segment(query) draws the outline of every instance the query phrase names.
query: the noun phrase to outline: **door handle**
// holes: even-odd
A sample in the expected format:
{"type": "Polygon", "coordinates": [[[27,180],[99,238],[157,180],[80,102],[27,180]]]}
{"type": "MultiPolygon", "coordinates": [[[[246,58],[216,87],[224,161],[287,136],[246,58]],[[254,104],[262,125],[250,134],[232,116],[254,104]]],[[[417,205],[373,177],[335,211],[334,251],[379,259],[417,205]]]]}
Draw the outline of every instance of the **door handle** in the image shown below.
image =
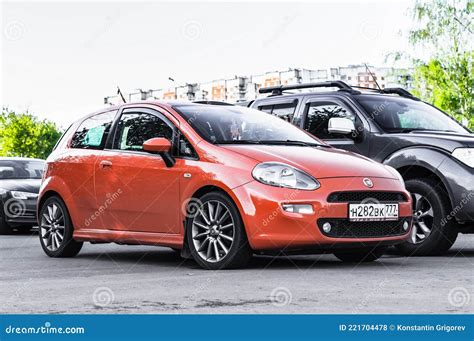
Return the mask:
{"type": "Polygon", "coordinates": [[[108,160],[103,160],[99,163],[99,167],[102,168],[111,168],[112,166],[112,162],[108,160]]]}

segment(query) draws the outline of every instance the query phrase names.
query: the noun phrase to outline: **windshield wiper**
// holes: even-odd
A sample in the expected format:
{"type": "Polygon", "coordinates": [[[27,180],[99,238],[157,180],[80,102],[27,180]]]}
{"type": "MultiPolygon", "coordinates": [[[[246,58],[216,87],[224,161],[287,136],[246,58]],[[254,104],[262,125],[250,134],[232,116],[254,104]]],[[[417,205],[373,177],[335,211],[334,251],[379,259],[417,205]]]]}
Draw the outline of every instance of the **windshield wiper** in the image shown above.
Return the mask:
{"type": "Polygon", "coordinates": [[[319,147],[326,147],[330,148],[330,146],[328,145],[321,144],[317,143],[313,143],[295,140],[263,140],[262,139],[261,144],[276,145],[289,145],[298,146],[319,147]]]}
{"type": "Polygon", "coordinates": [[[331,148],[331,146],[323,144],[315,143],[311,143],[302,141],[292,140],[230,140],[226,141],[215,141],[214,144],[249,144],[272,145],[284,145],[297,146],[314,147],[318,147],[331,148]]]}
{"type": "Polygon", "coordinates": [[[219,141],[214,141],[213,144],[260,144],[260,141],[256,140],[229,140],[221,141],[217,140],[219,141]]]}

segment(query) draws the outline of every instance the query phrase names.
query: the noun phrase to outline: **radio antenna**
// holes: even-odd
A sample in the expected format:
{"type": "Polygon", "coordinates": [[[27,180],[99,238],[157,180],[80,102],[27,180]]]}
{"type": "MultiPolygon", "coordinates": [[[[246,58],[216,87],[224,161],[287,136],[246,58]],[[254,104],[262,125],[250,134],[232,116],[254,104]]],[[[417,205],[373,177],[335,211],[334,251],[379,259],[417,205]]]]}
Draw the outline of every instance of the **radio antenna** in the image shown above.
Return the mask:
{"type": "Polygon", "coordinates": [[[380,91],[383,91],[379,84],[378,83],[375,76],[374,75],[371,71],[366,63],[365,64],[366,70],[370,75],[374,81],[377,87],[380,91]]]}

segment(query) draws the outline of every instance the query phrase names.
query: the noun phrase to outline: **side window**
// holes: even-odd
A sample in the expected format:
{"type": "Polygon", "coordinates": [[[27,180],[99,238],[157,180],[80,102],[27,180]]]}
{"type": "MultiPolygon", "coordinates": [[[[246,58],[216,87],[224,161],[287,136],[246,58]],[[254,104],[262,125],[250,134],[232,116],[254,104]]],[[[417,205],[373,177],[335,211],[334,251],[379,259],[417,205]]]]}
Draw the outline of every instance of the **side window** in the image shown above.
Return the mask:
{"type": "Polygon", "coordinates": [[[356,116],[351,112],[338,104],[329,102],[319,102],[317,103],[311,103],[308,108],[305,124],[305,130],[317,137],[321,139],[344,139],[348,137],[341,134],[330,134],[328,131],[328,123],[331,118],[347,118],[353,121],[356,126],[356,116]]]}
{"type": "Polygon", "coordinates": [[[272,113],[273,105],[262,105],[264,106],[259,106],[258,109],[259,110],[264,112],[272,114],[270,113],[272,113]]]}
{"type": "Polygon", "coordinates": [[[177,157],[181,157],[196,158],[197,156],[191,144],[190,143],[182,133],[178,131],[177,138],[177,142],[174,149],[173,154],[177,157]]]}
{"type": "Polygon", "coordinates": [[[72,125],[70,125],[62,134],[60,138],[58,140],[53,148],[53,151],[57,149],[58,147],[62,142],[69,131],[71,129],[72,125]]]}
{"type": "Polygon", "coordinates": [[[288,122],[292,122],[297,105],[297,100],[294,101],[290,103],[284,103],[268,105],[263,105],[258,107],[259,110],[268,113],[272,114],[279,117],[288,122]]]}
{"type": "Polygon", "coordinates": [[[71,146],[72,148],[91,149],[103,149],[109,133],[116,111],[105,112],[91,117],[83,121],[72,137],[71,146]]]}
{"type": "Polygon", "coordinates": [[[277,116],[288,122],[292,122],[297,104],[296,100],[295,102],[291,103],[279,104],[274,105],[273,109],[272,114],[277,116]]]}
{"type": "Polygon", "coordinates": [[[147,113],[131,112],[122,114],[118,126],[114,144],[114,149],[141,151],[143,148],[143,143],[150,138],[161,137],[172,140],[173,134],[173,130],[167,123],[157,116],[147,113]]]}

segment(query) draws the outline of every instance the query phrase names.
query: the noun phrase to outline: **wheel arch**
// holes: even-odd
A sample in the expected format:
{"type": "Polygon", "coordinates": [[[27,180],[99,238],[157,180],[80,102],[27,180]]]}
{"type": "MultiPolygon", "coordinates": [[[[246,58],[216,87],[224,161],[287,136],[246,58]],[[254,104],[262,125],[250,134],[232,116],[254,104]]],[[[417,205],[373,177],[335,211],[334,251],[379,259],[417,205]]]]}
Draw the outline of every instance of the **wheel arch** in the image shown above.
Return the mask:
{"type": "Polygon", "coordinates": [[[36,210],[37,220],[39,217],[39,212],[41,207],[48,198],[55,195],[57,196],[64,202],[72,223],[75,227],[75,213],[76,208],[74,204],[74,198],[70,190],[62,179],[58,177],[50,177],[45,179],[41,186],[38,198],[36,210]]]}
{"type": "Polygon", "coordinates": [[[200,198],[206,194],[213,192],[219,192],[228,196],[228,192],[219,186],[215,185],[205,185],[195,190],[191,197],[196,199],[200,198]]]}
{"type": "Polygon", "coordinates": [[[64,200],[58,192],[54,190],[47,190],[46,193],[45,191],[38,202],[37,209],[38,213],[40,209],[46,200],[53,196],[57,196],[61,198],[64,202],[64,200]]]}
{"type": "MultiPolygon", "coordinates": [[[[198,199],[205,195],[209,193],[216,192],[220,193],[224,195],[230,199],[235,205],[243,223],[245,233],[247,234],[247,229],[243,215],[244,210],[240,202],[232,190],[223,184],[218,183],[207,184],[203,184],[197,188],[196,188],[191,191],[189,196],[185,196],[186,199],[182,202],[187,204],[191,203],[192,199],[198,199]]],[[[184,258],[190,258],[191,254],[189,248],[187,244],[186,232],[187,224],[187,218],[185,212],[182,211],[183,217],[183,231],[184,239],[183,248],[180,255],[184,258]]],[[[182,207],[184,211],[186,210],[186,207],[182,207]]]]}
{"type": "Polygon", "coordinates": [[[440,184],[440,187],[448,197],[452,208],[453,206],[453,194],[446,178],[438,169],[447,156],[445,152],[434,148],[423,148],[418,147],[414,148],[406,148],[398,151],[387,157],[383,162],[383,164],[391,166],[397,170],[402,176],[404,180],[428,178],[435,181],[440,184]]]}
{"type": "MultiPolygon", "coordinates": [[[[223,184],[219,184],[209,184],[203,185],[196,189],[195,189],[190,197],[191,198],[199,199],[206,194],[213,192],[217,192],[222,194],[226,196],[235,204],[239,214],[243,222],[245,221],[243,216],[245,212],[241,203],[238,198],[232,190],[223,184]]],[[[186,222],[186,217],[184,217],[184,227],[186,222]]],[[[244,229],[247,229],[244,223],[244,229]]]]}

